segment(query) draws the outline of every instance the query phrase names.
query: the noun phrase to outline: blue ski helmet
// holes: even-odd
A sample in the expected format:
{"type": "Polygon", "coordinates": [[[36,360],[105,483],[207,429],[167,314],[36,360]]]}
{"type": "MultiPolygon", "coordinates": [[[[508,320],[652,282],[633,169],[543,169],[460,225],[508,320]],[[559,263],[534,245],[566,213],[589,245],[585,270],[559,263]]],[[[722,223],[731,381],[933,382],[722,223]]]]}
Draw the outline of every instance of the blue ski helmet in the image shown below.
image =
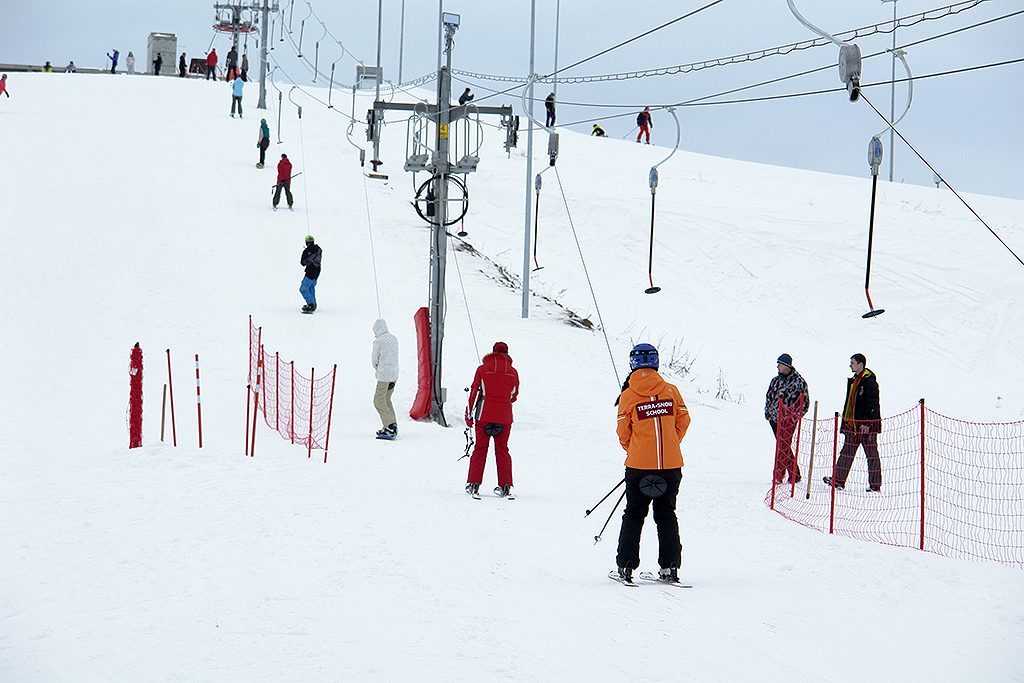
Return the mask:
{"type": "Polygon", "coordinates": [[[659,357],[657,349],[652,344],[642,343],[634,346],[630,353],[630,370],[634,371],[640,368],[650,368],[657,370],[659,366],[659,357]]]}

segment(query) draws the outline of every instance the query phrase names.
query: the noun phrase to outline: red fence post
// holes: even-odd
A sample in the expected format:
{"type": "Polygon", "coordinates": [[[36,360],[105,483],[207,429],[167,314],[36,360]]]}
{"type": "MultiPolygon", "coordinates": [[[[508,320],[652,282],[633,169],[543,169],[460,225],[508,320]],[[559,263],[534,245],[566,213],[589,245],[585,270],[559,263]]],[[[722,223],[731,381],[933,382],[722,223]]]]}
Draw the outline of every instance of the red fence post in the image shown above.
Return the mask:
{"type": "Polygon", "coordinates": [[[308,445],[307,458],[311,458],[311,454],[313,439],[313,406],[315,386],[315,368],[311,368],[311,376],[310,380],[311,384],[309,416],[309,424],[308,445]]]}
{"type": "Polygon", "coordinates": [[[247,385],[246,392],[247,399],[246,404],[244,425],[245,439],[245,455],[249,456],[249,418],[252,394],[252,389],[251,385],[247,385]]]}
{"type": "Polygon", "coordinates": [[[256,382],[252,423],[251,447],[250,452],[250,457],[254,457],[256,437],[256,431],[259,412],[259,400],[261,391],[262,373],[262,367],[261,356],[258,350],[257,354],[256,375],[256,382]]]}
{"type": "Polygon", "coordinates": [[[335,390],[337,365],[335,364],[332,371],[331,393],[330,395],[327,426],[325,441],[324,456],[324,462],[326,465],[329,442],[331,423],[333,408],[333,399],[335,390]]]}
{"type": "Polygon", "coordinates": [[[202,449],[202,429],[201,406],[200,381],[200,372],[199,355],[195,353],[196,371],[196,382],[197,404],[198,434],[198,447],[202,449]]]}
{"type": "Polygon", "coordinates": [[[830,534],[834,534],[835,506],[835,487],[836,467],[838,444],[839,420],[839,413],[835,411],[834,418],[834,431],[833,448],[831,482],[830,518],[829,529],[830,534]]]}
{"type": "Polygon", "coordinates": [[[168,382],[170,398],[172,433],[172,443],[175,448],[176,446],[176,431],[175,416],[173,396],[173,386],[171,368],[171,358],[170,351],[168,348],[166,351],[167,356],[168,376],[168,382]]]}
{"type": "Polygon", "coordinates": [[[130,379],[129,406],[129,449],[142,447],[143,378],[143,354],[140,345],[137,341],[130,354],[130,367],[129,371],[130,379]]]}
{"type": "Polygon", "coordinates": [[[289,424],[290,438],[291,444],[294,445],[295,441],[294,423],[295,409],[295,377],[294,360],[290,362],[291,372],[291,380],[290,384],[291,394],[289,424]]]}
{"type": "Polygon", "coordinates": [[[920,406],[920,536],[919,549],[924,551],[925,537],[925,502],[926,498],[925,493],[925,401],[922,397],[919,402],[920,406]]]}
{"type": "MultiPolygon", "coordinates": [[[[249,318],[249,325],[248,327],[249,339],[247,365],[247,381],[250,387],[252,382],[252,354],[253,350],[252,337],[252,316],[250,313],[249,318]]],[[[246,414],[247,432],[248,430],[248,409],[246,414]]]]}
{"type": "Polygon", "coordinates": [[[166,382],[163,386],[161,415],[161,422],[160,441],[164,443],[165,429],[165,422],[167,398],[167,386],[166,382]]]}
{"type": "Polygon", "coordinates": [[[279,432],[279,416],[280,410],[279,387],[279,352],[275,352],[275,430],[279,432]]]}

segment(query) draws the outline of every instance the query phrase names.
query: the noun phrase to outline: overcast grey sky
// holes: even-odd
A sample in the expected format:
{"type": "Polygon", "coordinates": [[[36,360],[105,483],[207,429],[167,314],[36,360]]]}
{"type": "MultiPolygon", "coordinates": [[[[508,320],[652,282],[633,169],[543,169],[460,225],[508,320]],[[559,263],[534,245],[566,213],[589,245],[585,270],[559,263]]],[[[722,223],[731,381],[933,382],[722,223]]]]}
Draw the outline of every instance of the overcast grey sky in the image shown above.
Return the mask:
{"type": "MultiPolygon", "coordinates": [[[[907,138],[959,190],[1024,199],[1020,160],[1024,157],[1024,63],[916,81],[912,110],[898,127],[907,138]]],[[[885,126],[865,102],[850,103],[843,92],[765,102],[680,108],[684,150],[869,178],[865,151],[870,137],[885,126]]],[[[149,32],[175,32],[180,50],[201,57],[213,43],[224,55],[230,38],[213,33],[213,2],[153,0],[105,0],[102,4],[59,1],[47,3],[9,2],[0,26],[0,63],[53,63],[59,67],[74,59],[79,66],[104,66],[108,50],[133,51],[142,66],[149,32]]],[[[725,0],[714,7],[564,73],[573,76],[617,72],[690,63],[814,38],[813,34],[794,19],[785,0],[725,0]]],[[[632,106],[670,104],[837,62],[838,48],[831,45],[688,74],[596,83],[558,85],[559,101],[631,106],[623,109],[559,106],[559,123],[634,111],[632,106]]],[[[529,63],[530,1],[447,0],[444,10],[461,14],[453,62],[456,68],[491,74],[527,75],[529,63]]],[[[709,0],[633,3],[605,0],[561,0],[559,65],[567,65],[706,4],[709,0]]],[[[1023,57],[1024,14],[909,48],[906,57],[915,77],[1023,57]]],[[[298,42],[301,18],[309,16],[301,44],[307,57],[325,31],[310,13],[310,5],[347,49],[368,65],[376,61],[377,1],[341,2],[297,0],[291,18],[292,38],[298,42]]],[[[404,81],[435,70],[438,1],[405,0],[404,81]]],[[[796,5],[809,20],[829,31],[838,32],[892,19],[893,4],[874,0],[797,0],[796,5]]],[[[955,16],[898,29],[898,46],[1024,9],[1024,0],[990,0],[955,16]]],[[[382,63],[388,79],[398,79],[401,0],[384,0],[382,63]]],[[[553,71],[556,0],[537,0],[537,72],[553,71]]],[[[749,91],[725,99],[796,93],[840,86],[836,68],[749,91]]],[[[932,173],[897,139],[895,181],[931,185],[932,173]]],[[[299,84],[310,82],[289,44],[275,39],[273,56],[299,84]]],[[[863,83],[889,80],[891,59],[887,55],[865,60],[863,83]]],[[[898,0],[900,17],[952,4],[952,0],[898,0]]],[[[674,124],[666,112],[655,112],[655,144],[674,144],[674,124]]],[[[889,48],[892,35],[880,34],[856,40],[865,55],[889,48]]],[[[623,136],[634,126],[635,113],[603,123],[610,135],[623,136]]],[[[889,108],[889,86],[865,89],[867,96],[887,115],[889,108]]],[[[337,61],[341,50],[328,37],[321,45],[320,64],[337,61]]],[[[347,55],[337,62],[338,80],[353,81],[355,62],[347,55]]],[[[473,87],[479,96],[512,84],[481,81],[473,87]]],[[[906,100],[905,84],[896,85],[897,115],[906,100]]],[[[519,103],[518,96],[490,99],[490,103],[519,103]]],[[[886,134],[883,178],[887,178],[889,147],[886,134]]],[[[287,23],[290,1],[279,0],[287,23]]],[[[543,97],[549,87],[540,85],[536,95],[543,97]]],[[[589,132],[589,122],[575,128],[589,132]]]]}

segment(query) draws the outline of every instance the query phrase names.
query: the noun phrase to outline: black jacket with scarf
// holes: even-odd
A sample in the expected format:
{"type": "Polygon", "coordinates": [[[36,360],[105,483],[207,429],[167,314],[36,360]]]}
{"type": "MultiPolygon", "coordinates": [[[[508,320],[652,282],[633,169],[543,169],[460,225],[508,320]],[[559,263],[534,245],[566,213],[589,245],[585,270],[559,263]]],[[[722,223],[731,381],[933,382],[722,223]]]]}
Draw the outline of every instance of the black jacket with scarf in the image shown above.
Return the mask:
{"type": "Polygon", "coordinates": [[[868,426],[868,433],[877,434],[881,432],[880,399],[879,388],[876,375],[870,370],[865,368],[854,397],[853,416],[855,424],[851,425],[846,418],[849,410],[850,390],[856,379],[856,376],[847,379],[846,401],[844,403],[842,432],[848,432],[859,431],[858,427],[864,424],[868,426]]]}

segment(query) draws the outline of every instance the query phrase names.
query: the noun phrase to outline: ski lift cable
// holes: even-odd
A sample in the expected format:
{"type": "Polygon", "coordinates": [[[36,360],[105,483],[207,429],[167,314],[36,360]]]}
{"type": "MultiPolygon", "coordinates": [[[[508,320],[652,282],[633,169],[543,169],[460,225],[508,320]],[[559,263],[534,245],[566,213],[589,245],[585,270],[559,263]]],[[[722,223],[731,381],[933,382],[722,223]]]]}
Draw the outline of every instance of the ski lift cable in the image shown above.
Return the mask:
{"type": "Polygon", "coordinates": [[[654,33],[658,31],[713,7],[725,1],[723,0],[713,0],[712,2],[691,11],[631,38],[612,46],[592,55],[561,68],[547,75],[546,78],[549,78],[587,62],[654,33]]]}
{"type": "MultiPolygon", "coordinates": [[[[479,352],[479,348],[475,332],[475,326],[472,319],[471,308],[465,287],[457,253],[458,251],[457,244],[453,241],[457,238],[448,233],[448,237],[452,249],[453,259],[455,263],[466,312],[475,352],[479,362],[481,357],[479,352]]],[[[459,242],[466,243],[461,238],[459,242]]]]}
{"type": "Polygon", "coordinates": [[[373,225],[371,215],[366,178],[366,174],[361,172],[360,174],[363,180],[364,198],[368,233],[369,237],[372,267],[378,315],[378,318],[383,318],[382,312],[380,295],[379,280],[377,270],[377,266],[373,236],[373,225]]]}
{"type": "Polygon", "coordinates": [[[909,111],[912,103],[913,93],[913,76],[905,56],[905,50],[898,49],[892,52],[902,63],[907,75],[907,82],[908,86],[907,99],[905,108],[898,118],[888,126],[874,136],[879,138],[892,127],[900,123],[909,111]]]}
{"type": "MultiPolygon", "coordinates": [[[[910,142],[893,124],[892,129],[901,140],[935,175],[964,205],[1012,255],[1023,267],[1024,261],[980,215],[948,182],[935,168],[910,142]]],[[[863,99],[882,120],[888,122],[884,114],[867,98],[862,94],[863,99]]]]}
{"type": "Polygon", "coordinates": [[[305,203],[305,212],[307,231],[308,235],[310,226],[309,214],[310,216],[310,206],[308,198],[308,184],[309,175],[304,152],[304,144],[302,120],[302,107],[292,100],[292,92],[299,87],[294,85],[289,91],[288,98],[290,103],[297,107],[298,121],[298,127],[300,138],[300,151],[302,167],[307,176],[306,181],[302,183],[305,203]]]}
{"type": "MultiPolygon", "coordinates": [[[[794,52],[824,46],[832,41],[818,37],[784,45],[756,50],[744,53],[683,64],[649,69],[584,76],[555,78],[541,77],[535,82],[570,84],[625,80],[671,75],[685,74],[721,66],[747,63],[774,56],[784,56],[794,52]]],[[[966,0],[955,4],[905,16],[897,19],[895,23],[890,20],[837,33],[837,37],[857,39],[879,34],[888,34],[899,28],[908,28],[924,22],[944,19],[974,8],[992,0],[966,0]]],[[[488,74],[452,68],[452,73],[484,80],[524,83],[527,79],[521,76],[488,74]]]]}
{"type": "MultiPolygon", "coordinates": [[[[601,109],[610,109],[621,108],[635,110],[644,106],[651,106],[652,110],[660,110],[670,106],[691,106],[695,103],[768,85],[835,68],[835,64],[831,63],[819,67],[719,92],[667,105],[617,104],[560,101],[558,106],[583,106],[601,109]]],[[[905,49],[935,40],[949,37],[953,35],[1024,14],[1024,10],[1018,10],[1004,15],[903,44],[896,49],[905,49]]],[[[491,92],[496,95],[508,93],[513,88],[501,91],[493,90],[474,82],[457,79],[462,82],[491,92]]],[[[627,116],[631,114],[620,115],[588,119],[562,125],[565,127],[600,120],[605,120],[619,116],[627,116]]],[[[892,49],[889,48],[862,56],[865,60],[890,53],[892,49]]],[[[540,97],[533,100],[540,101],[540,97]]],[[[540,82],[539,78],[534,82],[540,82]]]]}
{"type": "Polygon", "coordinates": [[[610,344],[607,332],[599,306],[596,295],[586,263],[574,224],[571,213],[557,167],[555,167],[555,176],[558,182],[559,188],[565,207],[569,222],[581,261],[584,272],[593,300],[603,336],[605,341],[609,356],[616,379],[616,389],[621,388],[621,383],[610,344]]]}
{"type": "Polygon", "coordinates": [[[811,31],[829,40],[838,46],[841,47],[850,43],[839,39],[832,34],[823,30],[806,19],[799,11],[792,0],[786,0],[789,8],[791,12],[798,21],[811,31]]]}
{"type": "MultiPolygon", "coordinates": [[[[786,94],[709,102],[687,101],[674,106],[687,107],[699,107],[761,102],[833,93],[845,90],[844,86],[786,94]]],[[[980,70],[1010,65],[1024,62],[1024,58],[1018,58],[1004,61],[927,74],[913,77],[917,81],[960,74],[980,70]]],[[[632,116],[631,112],[609,115],[584,119],[564,124],[565,127],[632,116]]],[[[904,78],[891,81],[889,80],[866,84],[861,83],[861,89],[884,86],[906,82],[911,79],[904,78]]],[[[661,109],[665,106],[652,107],[652,109],[661,109]]]]}
{"type": "Polygon", "coordinates": [[[670,106],[666,109],[673,117],[676,127],[676,142],[670,154],[664,159],[653,166],[652,171],[657,169],[661,165],[671,159],[677,151],[680,145],[681,139],[681,125],[676,114],[676,107],[670,106]]]}

